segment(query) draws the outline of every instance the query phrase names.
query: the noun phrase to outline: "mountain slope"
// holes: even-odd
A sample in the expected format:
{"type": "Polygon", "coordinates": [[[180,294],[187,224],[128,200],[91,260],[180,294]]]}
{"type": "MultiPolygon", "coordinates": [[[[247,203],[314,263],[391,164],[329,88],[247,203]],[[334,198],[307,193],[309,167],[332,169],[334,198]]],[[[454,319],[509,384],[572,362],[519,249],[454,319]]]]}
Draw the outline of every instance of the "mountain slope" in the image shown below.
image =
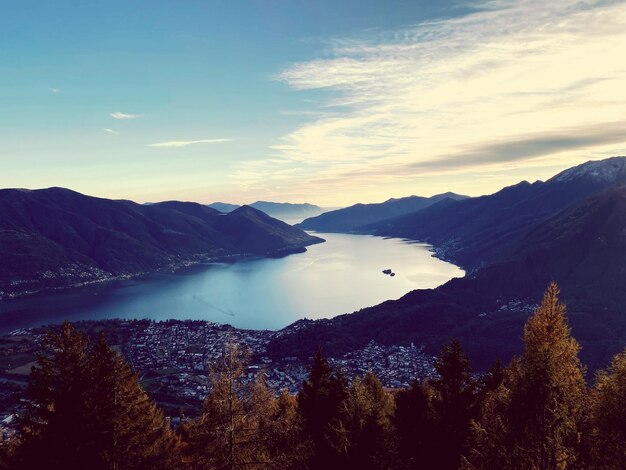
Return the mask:
{"type": "Polygon", "coordinates": [[[239,205],[227,203],[219,202],[216,202],[209,204],[206,206],[216,210],[223,213],[227,213],[231,212],[241,206],[239,206],[239,205]]]}
{"type": "Polygon", "coordinates": [[[316,217],[306,219],[297,226],[303,229],[324,232],[351,232],[365,225],[372,224],[387,219],[420,210],[447,199],[454,200],[460,200],[467,197],[451,193],[445,193],[428,198],[416,196],[395,199],[390,199],[382,203],[368,204],[358,204],[345,208],[327,212],[316,217]]]}
{"type": "Polygon", "coordinates": [[[306,245],[322,241],[254,209],[245,207],[226,215],[200,204],[172,201],[148,205],[141,205],[125,200],[116,201],[86,196],[63,188],[52,188],[34,191],[13,189],[0,190],[0,291],[9,294],[35,290],[45,287],[62,286],[114,276],[129,275],[162,267],[216,257],[250,254],[267,256],[303,250],[306,245]]]}
{"type": "Polygon", "coordinates": [[[615,157],[599,162],[588,162],[561,173],[545,182],[539,181],[532,184],[525,181],[503,189],[495,194],[458,201],[453,204],[435,205],[423,210],[361,227],[360,231],[377,235],[410,238],[433,244],[441,256],[471,270],[509,256],[510,252],[533,227],[564,209],[587,198],[626,184],[626,157],[615,157]]]}
{"type": "Polygon", "coordinates": [[[279,203],[264,201],[257,201],[249,205],[271,216],[282,220],[287,219],[303,219],[321,214],[324,210],[318,206],[307,203],[296,204],[292,203],[279,203]]]}
{"type": "MultiPolygon", "coordinates": [[[[512,218],[508,240],[505,229],[496,237],[506,250],[484,248],[489,254],[500,253],[499,257],[462,279],[454,279],[436,289],[414,291],[397,300],[331,319],[306,323],[277,338],[270,347],[273,355],[280,356],[286,353],[308,355],[320,344],[330,353],[347,351],[364,345],[372,339],[387,344],[416,342],[434,355],[451,336],[460,339],[477,368],[485,368],[498,357],[507,360],[522,349],[520,330],[550,281],[559,282],[575,336],[583,346],[581,355],[592,371],[605,366],[611,356],[622,349],[626,343],[626,217],[626,188],[621,184],[626,175],[623,158],[586,164],[558,175],[545,183],[532,185],[525,183],[503,190],[494,196],[433,206],[424,210],[420,217],[438,222],[432,230],[441,230],[449,224],[468,237],[460,240],[470,240],[476,232],[488,237],[488,232],[473,231],[490,221],[497,221],[504,226],[512,218]],[[465,233],[463,224],[471,224],[474,219],[463,214],[462,207],[479,221],[465,233]],[[507,219],[506,206],[511,211],[507,219]],[[558,206],[568,206],[558,211],[558,206]]],[[[468,252],[456,246],[456,254],[468,252]]],[[[495,224],[494,234],[500,229],[495,224]]]]}
{"type": "MultiPolygon", "coordinates": [[[[273,217],[285,221],[301,220],[308,217],[317,216],[325,211],[318,206],[307,203],[280,203],[265,201],[257,201],[248,205],[273,217]]],[[[224,213],[229,213],[242,206],[227,203],[218,202],[207,205],[212,208],[224,213]]]]}

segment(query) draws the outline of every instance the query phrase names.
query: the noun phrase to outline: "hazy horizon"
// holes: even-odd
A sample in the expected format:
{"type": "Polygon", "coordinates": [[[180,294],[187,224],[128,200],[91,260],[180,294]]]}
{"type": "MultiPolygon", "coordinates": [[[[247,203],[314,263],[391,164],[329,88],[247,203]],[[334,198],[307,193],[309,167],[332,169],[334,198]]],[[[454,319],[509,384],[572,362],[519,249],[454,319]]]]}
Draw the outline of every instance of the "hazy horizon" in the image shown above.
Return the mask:
{"type": "Polygon", "coordinates": [[[60,186],[94,196],[148,202],[176,199],[208,203],[219,201],[240,204],[258,200],[313,203],[323,207],[375,202],[411,195],[429,196],[448,191],[474,196],[488,194],[523,180],[542,180],[581,162],[626,154],[625,108],[622,90],[626,84],[626,36],[626,2],[560,0],[547,4],[537,1],[372,1],[263,3],[255,1],[167,3],[159,0],[147,6],[122,2],[44,2],[30,0],[6,8],[0,21],[4,37],[0,81],[0,152],[3,164],[0,187],[38,188],[60,186]]]}

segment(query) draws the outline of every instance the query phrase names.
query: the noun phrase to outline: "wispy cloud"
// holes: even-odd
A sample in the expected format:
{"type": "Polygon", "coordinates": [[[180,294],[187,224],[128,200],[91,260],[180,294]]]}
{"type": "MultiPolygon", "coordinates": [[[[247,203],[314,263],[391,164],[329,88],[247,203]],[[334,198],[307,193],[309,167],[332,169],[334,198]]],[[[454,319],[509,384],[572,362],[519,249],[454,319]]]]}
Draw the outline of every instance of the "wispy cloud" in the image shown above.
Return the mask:
{"type": "Polygon", "coordinates": [[[147,144],[148,147],[169,147],[167,148],[184,147],[199,144],[208,144],[230,142],[234,139],[221,138],[216,139],[207,139],[187,141],[169,141],[151,144],[147,144]]]}
{"type": "MultiPolygon", "coordinates": [[[[329,90],[327,100],[316,107],[333,107],[334,113],[315,116],[276,143],[267,158],[239,166],[238,180],[244,189],[272,185],[276,191],[287,191],[295,185],[306,186],[315,192],[340,190],[342,195],[366,191],[373,194],[428,192],[432,174],[485,171],[493,174],[494,168],[523,168],[564,167],[614,148],[623,148],[626,138],[618,123],[626,121],[626,27],[626,3],[595,0],[516,0],[483,2],[481,10],[463,17],[423,23],[407,29],[334,40],[330,57],[295,64],[279,73],[276,78],[296,90],[329,90]]],[[[484,191],[495,190],[504,181],[495,179],[484,191]]]]}
{"type": "Polygon", "coordinates": [[[104,128],[103,131],[104,131],[111,134],[119,134],[119,132],[115,130],[108,128],[104,128]]]}
{"type": "Polygon", "coordinates": [[[326,116],[329,114],[324,112],[312,110],[279,110],[280,114],[286,116],[306,116],[319,117],[326,116]]]}
{"type": "Polygon", "coordinates": [[[58,88],[51,87],[47,89],[54,94],[58,94],[62,92],[62,90],[58,88]]]}
{"type": "Polygon", "coordinates": [[[138,118],[142,117],[142,115],[136,114],[130,114],[119,112],[113,112],[115,113],[110,113],[110,116],[115,119],[122,120],[138,119],[138,118]]]}

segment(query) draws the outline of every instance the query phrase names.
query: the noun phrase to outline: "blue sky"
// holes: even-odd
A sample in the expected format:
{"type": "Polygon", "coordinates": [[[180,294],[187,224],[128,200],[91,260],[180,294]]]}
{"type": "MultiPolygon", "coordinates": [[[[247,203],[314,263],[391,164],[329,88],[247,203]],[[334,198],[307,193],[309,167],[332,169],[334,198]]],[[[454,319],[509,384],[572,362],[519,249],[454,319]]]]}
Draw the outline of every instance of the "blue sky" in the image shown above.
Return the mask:
{"type": "Polygon", "coordinates": [[[172,199],[245,203],[260,199],[340,205],[414,194],[428,195],[449,190],[481,195],[522,179],[543,178],[569,165],[622,152],[626,145],[626,134],[623,130],[625,69],[624,3],[558,0],[547,6],[533,0],[512,2],[348,1],[33,1],[4,1],[0,21],[0,188],[63,186],[98,196],[149,201],[172,199]]]}

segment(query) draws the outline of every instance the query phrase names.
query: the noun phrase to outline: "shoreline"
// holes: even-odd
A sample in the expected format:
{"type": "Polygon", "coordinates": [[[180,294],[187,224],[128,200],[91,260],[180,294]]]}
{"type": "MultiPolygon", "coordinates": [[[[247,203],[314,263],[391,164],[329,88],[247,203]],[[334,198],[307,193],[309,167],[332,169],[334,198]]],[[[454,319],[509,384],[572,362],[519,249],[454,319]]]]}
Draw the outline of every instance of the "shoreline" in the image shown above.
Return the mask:
{"type": "MultiPolygon", "coordinates": [[[[150,270],[133,273],[128,273],[113,275],[113,274],[98,278],[85,281],[72,282],[66,285],[42,287],[34,290],[30,290],[14,292],[6,292],[0,291],[0,301],[19,299],[39,294],[63,291],[78,288],[104,283],[134,279],[139,277],[162,273],[169,271],[173,273],[185,268],[205,264],[222,263],[235,263],[239,261],[245,261],[257,259],[267,259],[280,258],[294,254],[303,253],[307,251],[307,247],[313,245],[326,242],[323,238],[304,245],[274,251],[266,254],[244,253],[212,257],[208,257],[201,259],[191,259],[183,260],[164,266],[160,266],[150,270]]],[[[196,255],[202,257],[204,255],[196,255]]]]}

